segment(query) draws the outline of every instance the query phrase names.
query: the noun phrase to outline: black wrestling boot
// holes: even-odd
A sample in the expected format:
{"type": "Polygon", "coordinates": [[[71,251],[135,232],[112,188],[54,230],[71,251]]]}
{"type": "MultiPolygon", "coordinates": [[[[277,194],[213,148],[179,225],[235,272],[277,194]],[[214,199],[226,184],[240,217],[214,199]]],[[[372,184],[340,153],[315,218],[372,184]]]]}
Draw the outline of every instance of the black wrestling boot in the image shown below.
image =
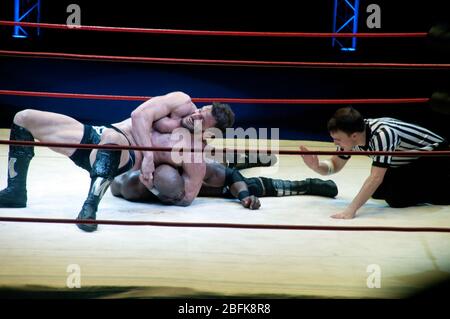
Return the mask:
{"type": "MultiPolygon", "coordinates": [[[[7,186],[4,190],[0,191],[0,208],[21,208],[26,207],[27,201],[27,191],[26,187],[27,175],[30,161],[34,156],[34,147],[30,146],[20,146],[10,145],[9,149],[8,164],[8,177],[7,186]]],[[[13,124],[11,128],[10,140],[25,141],[34,141],[34,138],[28,130],[20,126],[13,124]]]]}
{"type": "MultiPolygon", "coordinates": [[[[96,220],[96,214],[98,207],[98,205],[101,199],[116,175],[119,168],[121,151],[98,150],[95,161],[91,170],[91,183],[89,193],[76,220],[81,220],[85,219],[90,220],[96,220]]],[[[97,230],[98,224],[77,224],[77,227],[86,232],[92,232],[97,230]]]]}
{"type": "Polygon", "coordinates": [[[306,195],[316,195],[320,196],[333,198],[337,196],[338,192],[337,185],[332,180],[328,180],[326,181],[321,179],[315,178],[309,178],[305,180],[308,184],[307,190],[305,194],[306,195]]]}
{"type": "MultiPolygon", "coordinates": [[[[297,181],[283,180],[279,179],[275,179],[260,177],[264,190],[263,196],[273,197],[272,196],[280,197],[284,196],[307,195],[317,195],[327,197],[335,197],[338,192],[336,184],[332,180],[325,181],[318,179],[313,179],[309,178],[305,180],[297,181]]],[[[249,185],[249,189],[252,189],[249,185]]]]}
{"type": "Polygon", "coordinates": [[[276,155],[270,154],[262,154],[256,153],[258,154],[252,153],[253,154],[245,153],[235,153],[228,155],[226,155],[227,159],[227,163],[229,168],[234,168],[238,170],[246,169],[256,167],[269,167],[275,165],[277,161],[276,155]]]}

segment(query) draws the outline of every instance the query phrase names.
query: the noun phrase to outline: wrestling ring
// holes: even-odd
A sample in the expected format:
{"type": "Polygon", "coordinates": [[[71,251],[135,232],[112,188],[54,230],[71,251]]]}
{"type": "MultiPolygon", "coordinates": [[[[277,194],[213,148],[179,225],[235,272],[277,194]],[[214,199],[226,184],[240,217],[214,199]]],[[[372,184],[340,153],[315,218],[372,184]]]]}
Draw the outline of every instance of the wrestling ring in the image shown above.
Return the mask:
{"type": "MultiPolygon", "coordinates": [[[[21,209],[0,208],[0,288],[6,291],[99,291],[98,297],[107,298],[196,297],[227,297],[231,296],[285,298],[405,298],[436,282],[448,279],[450,271],[450,206],[426,205],[399,209],[391,208],[383,201],[370,199],[354,220],[331,220],[330,215],[345,208],[357,192],[367,176],[371,163],[367,152],[354,156],[343,171],[329,177],[339,186],[339,195],[333,199],[311,196],[261,198],[262,208],[256,211],[245,210],[236,200],[220,198],[198,198],[188,207],[128,202],[107,192],[101,202],[96,223],[100,225],[98,232],[86,234],[74,226],[74,219],[86,196],[90,178],[66,158],[44,147],[35,147],[36,156],[31,163],[28,175],[28,206],[21,209]],[[69,289],[66,283],[74,265],[78,266],[81,273],[81,288],[69,289]],[[370,286],[374,269],[379,270],[379,287],[370,286]]],[[[65,59],[146,63],[241,65],[252,67],[333,68],[410,68],[444,70],[450,69],[450,64],[296,62],[183,59],[92,55],[46,52],[24,52],[0,50],[0,55],[20,58],[65,59]]],[[[261,176],[300,180],[312,177],[323,178],[306,167],[299,155],[309,153],[325,156],[336,154],[333,143],[310,141],[280,140],[277,167],[258,167],[241,171],[246,177],[261,176]],[[299,144],[309,147],[310,152],[299,152],[299,144]]],[[[428,103],[429,97],[354,99],[288,99],[193,97],[195,103],[218,101],[229,103],[362,105],[428,103]]],[[[168,30],[83,26],[69,31],[148,33],[168,33],[217,36],[250,36],[331,37],[337,34],[291,33],[224,32],[185,30],[168,30]]],[[[0,89],[0,95],[72,99],[146,101],[151,96],[135,96],[0,89]]],[[[0,132],[0,177],[3,189],[7,176],[7,161],[10,130],[3,128],[0,132]]],[[[338,34],[342,37],[425,37],[426,33],[338,34]]],[[[66,25],[25,23],[0,21],[3,26],[21,25],[31,27],[69,29],[66,25]]],[[[248,141],[238,139],[234,145],[238,151],[248,151],[248,141]]],[[[34,142],[35,146],[53,146],[48,143],[34,142]]],[[[450,156],[449,152],[443,151],[433,155],[450,156]]],[[[211,144],[221,146],[223,141],[215,140],[211,144]]],[[[65,143],[65,147],[82,147],[65,143]]],[[[97,144],[85,148],[100,148],[97,144]]]]}

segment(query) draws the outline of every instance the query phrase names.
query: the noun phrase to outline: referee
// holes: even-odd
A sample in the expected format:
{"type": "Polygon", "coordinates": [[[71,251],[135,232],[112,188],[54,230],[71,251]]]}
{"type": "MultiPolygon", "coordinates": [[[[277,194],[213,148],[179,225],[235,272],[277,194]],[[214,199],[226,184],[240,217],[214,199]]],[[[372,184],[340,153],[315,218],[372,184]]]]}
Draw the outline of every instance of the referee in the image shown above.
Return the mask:
{"type": "MultiPolygon", "coordinates": [[[[348,207],[344,211],[330,216],[334,218],[349,219],[354,218],[358,209],[371,197],[384,200],[392,207],[406,207],[424,203],[446,205],[450,205],[450,157],[427,157],[413,156],[409,157],[370,155],[373,162],[370,175],[365,181],[359,192],[348,207]]],[[[337,110],[328,123],[328,130],[339,151],[425,151],[450,150],[448,142],[442,137],[425,128],[388,117],[372,119],[364,119],[358,111],[351,107],[346,107],[337,110]]],[[[319,161],[317,155],[303,155],[302,158],[307,166],[321,175],[328,175],[339,172],[346,164],[350,156],[334,156],[327,160],[319,161]]],[[[307,147],[301,146],[301,150],[307,151],[307,147]]]]}

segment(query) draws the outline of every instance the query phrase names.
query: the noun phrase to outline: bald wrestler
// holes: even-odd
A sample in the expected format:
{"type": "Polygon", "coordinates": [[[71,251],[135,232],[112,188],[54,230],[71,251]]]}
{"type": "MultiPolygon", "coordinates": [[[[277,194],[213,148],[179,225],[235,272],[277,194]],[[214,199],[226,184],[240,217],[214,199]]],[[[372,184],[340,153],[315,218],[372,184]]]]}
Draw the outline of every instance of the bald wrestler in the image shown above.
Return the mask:
{"type": "MultiPolygon", "coordinates": [[[[314,179],[310,178],[300,181],[292,181],[259,177],[245,178],[238,170],[225,167],[219,163],[212,162],[206,164],[206,170],[199,196],[217,197],[238,198],[243,206],[250,209],[260,209],[259,197],[273,197],[299,195],[317,195],[327,197],[335,197],[338,192],[336,184],[330,180],[326,181],[319,179],[314,179]]],[[[139,180],[140,171],[130,171],[115,178],[111,186],[111,190],[114,196],[119,196],[131,201],[151,202],[159,199],[162,202],[166,204],[178,205],[178,197],[183,193],[185,186],[185,182],[178,170],[165,164],[164,167],[157,167],[155,174],[155,186],[158,190],[157,193],[149,191],[139,180]],[[159,189],[159,185],[164,185],[159,189]]]]}

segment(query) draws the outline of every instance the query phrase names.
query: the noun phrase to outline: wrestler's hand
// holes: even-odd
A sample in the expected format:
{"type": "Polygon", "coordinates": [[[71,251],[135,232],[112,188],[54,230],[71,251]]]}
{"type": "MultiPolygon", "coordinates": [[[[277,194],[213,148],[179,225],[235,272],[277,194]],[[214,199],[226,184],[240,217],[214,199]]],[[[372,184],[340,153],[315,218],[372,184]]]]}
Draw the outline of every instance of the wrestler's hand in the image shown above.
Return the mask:
{"type": "MultiPolygon", "coordinates": [[[[317,171],[319,167],[319,160],[317,155],[301,155],[305,164],[311,169],[315,171],[317,171]]],[[[300,148],[301,151],[309,151],[305,146],[301,145],[300,148]]]]}
{"type": "Polygon", "coordinates": [[[141,166],[141,173],[139,177],[141,182],[149,189],[153,188],[153,174],[155,169],[153,160],[153,156],[144,156],[141,166]]]}
{"type": "Polygon", "coordinates": [[[332,215],[331,217],[337,219],[353,219],[355,217],[356,213],[356,212],[349,210],[348,210],[343,211],[343,212],[332,215]]]}
{"type": "Polygon", "coordinates": [[[241,200],[241,204],[246,208],[253,210],[259,209],[261,205],[259,199],[255,196],[251,195],[251,196],[246,197],[241,200]]]}

